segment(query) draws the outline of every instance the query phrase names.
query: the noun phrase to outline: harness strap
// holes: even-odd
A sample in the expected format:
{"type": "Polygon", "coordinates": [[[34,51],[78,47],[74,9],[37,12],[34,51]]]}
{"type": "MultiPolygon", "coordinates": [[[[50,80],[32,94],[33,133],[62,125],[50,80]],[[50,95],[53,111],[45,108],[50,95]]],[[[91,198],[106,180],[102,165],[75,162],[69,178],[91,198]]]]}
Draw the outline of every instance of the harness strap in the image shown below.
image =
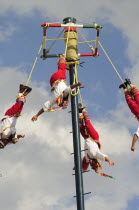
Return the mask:
{"type": "Polygon", "coordinates": [[[23,116],[21,114],[17,113],[13,115],[9,115],[8,117],[18,117],[23,116]]]}
{"type": "Polygon", "coordinates": [[[0,133],[1,134],[7,129],[12,127],[7,127],[3,129],[0,133]]]}

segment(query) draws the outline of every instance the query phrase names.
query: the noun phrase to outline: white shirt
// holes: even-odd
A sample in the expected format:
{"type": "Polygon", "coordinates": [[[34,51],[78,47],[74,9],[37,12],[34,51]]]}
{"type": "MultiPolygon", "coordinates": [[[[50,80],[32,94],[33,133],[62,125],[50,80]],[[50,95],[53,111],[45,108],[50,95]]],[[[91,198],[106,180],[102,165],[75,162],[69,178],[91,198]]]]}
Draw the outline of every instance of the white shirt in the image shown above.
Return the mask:
{"type": "Polygon", "coordinates": [[[135,133],[139,138],[139,126],[137,130],[135,133]]]}
{"type": "Polygon", "coordinates": [[[85,153],[86,159],[88,163],[90,157],[91,160],[92,159],[94,158],[102,161],[105,161],[105,157],[109,157],[108,156],[102,153],[99,148],[97,143],[88,138],[89,139],[85,139],[84,142],[84,149],[86,150],[85,153]]]}
{"type": "Polygon", "coordinates": [[[63,92],[63,97],[65,97],[69,94],[71,93],[71,89],[70,86],[68,86],[62,81],[56,85],[55,84],[55,88],[52,92],[53,96],[52,95],[51,99],[44,103],[44,105],[43,110],[46,111],[50,108],[55,104],[56,104],[56,100],[63,92]]]}

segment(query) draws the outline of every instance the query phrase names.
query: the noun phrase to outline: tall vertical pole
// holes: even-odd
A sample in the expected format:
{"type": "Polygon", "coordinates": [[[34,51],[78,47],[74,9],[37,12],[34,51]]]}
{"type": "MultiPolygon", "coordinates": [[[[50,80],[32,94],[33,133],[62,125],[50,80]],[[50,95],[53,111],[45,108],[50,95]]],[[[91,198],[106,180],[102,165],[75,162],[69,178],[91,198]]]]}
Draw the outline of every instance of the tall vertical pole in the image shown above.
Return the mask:
{"type": "MultiPolygon", "coordinates": [[[[78,95],[74,94],[75,92],[74,90],[73,95],[71,95],[71,103],[72,117],[72,121],[73,141],[74,153],[75,173],[76,190],[77,210],[84,210],[84,199],[83,180],[82,176],[81,151],[80,138],[79,121],[78,102],[78,95]]],[[[77,39],[78,41],[78,36],[76,28],[70,27],[71,22],[72,23],[76,23],[76,19],[74,18],[68,17],[63,20],[64,25],[65,24],[69,24],[69,27],[66,27],[64,33],[65,42],[66,46],[66,51],[65,53],[67,61],[72,61],[70,65],[69,63],[69,71],[70,81],[70,85],[74,84],[74,72],[75,64],[74,64],[78,59],[78,44],[77,39]]]]}
{"type": "MultiPolygon", "coordinates": [[[[74,154],[75,172],[76,190],[77,208],[77,210],[83,210],[85,209],[84,204],[84,197],[83,182],[82,173],[81,156],[81,151],[80,138],[79,121],[78,103],[78,95],[74,96],[71,95],[71,101],[72,119],[72,124],[73,138],[74,154]]],[[[72,64],[73,65],[69,65],[70,71],[69,69],[70,79],[70,84],[73,84],[73,80],[74,76],[73,71],[74,73],[74,65],[72,64]]]]}

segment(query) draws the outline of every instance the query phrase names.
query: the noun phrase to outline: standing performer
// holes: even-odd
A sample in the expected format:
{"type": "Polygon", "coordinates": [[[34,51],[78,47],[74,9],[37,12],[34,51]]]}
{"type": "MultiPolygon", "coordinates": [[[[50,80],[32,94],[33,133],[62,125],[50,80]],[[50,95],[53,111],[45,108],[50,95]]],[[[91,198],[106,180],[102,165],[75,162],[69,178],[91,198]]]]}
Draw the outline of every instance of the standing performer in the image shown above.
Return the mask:
{"type": "Polygon", "coordinates": [[[83,157],[82,164],[82,170],[85,172],[90,164],[91,168],[97,172],[98,172],[99,169],[102,169],[102,167],[100,163],[97,161],[99,160],[108,162],[110,165],[114,165],[114,162],[106,155],[101,152],[101,144],[99,140],[99,135],[98,133],[93,126],[90,121],[87,111],[80,107],[79,108],[79,118],[80,128],[80,132],[84,139],[85,140],[84,143],[85,156],[83,157]]]}
{"type": "MultiPolygon", "coordinates": [[[[132,85],[130,79],[124,79],[127,81],[125,82],[119,86],[119,88],[123,88],[125,96],[125,98],[129,108],[131,111],[135,116],[138,121],[139,121],[139,91],[136,87],[136,85],[132,85]]],[[[139,127],[133,137],[132,141],[131,150],[133,151],[135,150],[135,146],[136,142],[139,137],[139,127]]]]}
{"type": "Polygon", "coordinates": [[[70,69],[66,66],[66,59],[64,55],[60,54],[59,57],[59,59],[57,63],[58,65],[58,71],[53,74],[50,79],[50,81],[51,91],[53,95],[51,99],[46,102],[45,102],[44,106],[37,114],[32,117],[32,121],[36,121],[40,115],[44,112],[46,112],[55,104],[59,105],[58,106],[63,108],[63,109],[67,108],[69,100],[69,96],[71,92],[71,90],[78,86],[80,87],[83,85],[79,82],[70,86],[68,86],[64,83],[66,83],[64,79],[66,79],[66,69],[70,69]]]}
{"type": "Polygon", "coordinates": [[[15,128],[18,117],[20,116],[25,102],[26,102],[26,97],[28,93],[32,90],[30,87],[24,85],[20,85],[20,87],[19,94],[17,96],[16,103],[10,108],[5,112],[5,115],[1,121],[1,125],[0,140],[0,148],[4,148],[7,144],[14,144],[19,141],[19,138],[24,138],[25,135],[24,134],[20,134],[16,135],[16,128],[15,128]]]}

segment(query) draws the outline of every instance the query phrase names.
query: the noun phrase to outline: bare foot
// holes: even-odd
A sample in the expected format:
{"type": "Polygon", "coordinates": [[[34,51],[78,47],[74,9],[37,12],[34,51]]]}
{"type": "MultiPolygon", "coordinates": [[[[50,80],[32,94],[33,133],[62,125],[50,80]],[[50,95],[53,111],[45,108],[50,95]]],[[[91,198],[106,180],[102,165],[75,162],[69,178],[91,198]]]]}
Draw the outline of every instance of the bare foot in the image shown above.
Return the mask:
{"type": "Polygon", "coordinates": [[[20,138],[24,138],[26,136],[23,134],[18,134],[17,136],[18,140],[20,138]]]}

